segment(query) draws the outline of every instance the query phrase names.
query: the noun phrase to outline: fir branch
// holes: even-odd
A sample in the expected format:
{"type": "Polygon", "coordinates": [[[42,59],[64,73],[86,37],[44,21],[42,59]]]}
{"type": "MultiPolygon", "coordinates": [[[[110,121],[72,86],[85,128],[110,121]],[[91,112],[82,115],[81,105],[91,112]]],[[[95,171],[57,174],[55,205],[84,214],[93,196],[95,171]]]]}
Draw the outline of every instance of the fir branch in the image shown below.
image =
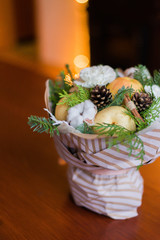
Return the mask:
{"type": "Polygon", "coordinates": [[[71,77],[72,83],[74,80],[71,70],[70,69],[70,68],[69,64],[66,64],[65,66],[68,72],[68,73],[71,77]]]}
{"type": "Polygon", "coordinates": [[[59,94],[60,98],[65,98],[59,103],[58,104],[58,105],[62,104],[66,104],[70,107],[72,107],[82,102],[84,102],[84,101],[89,99],[90,97],[90,89],[84,88],[82,86],[78,86],[77,84],[78,91],[73,92],[72,94],[68,94],[65,90],[62,91],[64,92],[59,94]]]}
{"type": "Polygon", "coordinates": [[[57,127],[57,125],[53,125],[54,122],[49,118],[48,119],[44,117],[33,116],[31,115],[28,119],[28,123],[31,128],[32,130],[33,128],[33,132],[36,132],[41,133],[45,132],[49,134],[50,134],[51,138],[53,136],[55,132],[59,135],[59,131],[57,127]]]}
{"type": "Polygon", "coordinates": [[[60,79],[61,78],[60,82],[61,84],[60,88],[63,89],[65,89],[65,80],[64,82],[65,78],[65,72],[63,71],[61,71],[59,75],[60,79]]]}
{"type": "Polygon", "coordinates": [[[158,99],[154,101],[150,107],[150,108],[147,109],[141,113],[142,116],[146,123],[149,125],[153,122],[160,117],[160,96],[158,99]]]}
{"type": "Polygon", "coordinates": [[[85,122],[82,122],[84,123],[80,125],[75,129],[78,130],[82,133],[89,134],[93,134],[94,132],[92,127],[90,126],[85,122]]]}
{"type": "Polygon", "coordinates": [[[59,94],[63,92],[62,83],[58,81],[54,81],[54,82],[51,80],[49,80],[49,100],[52,104],[52,112],[54,113],[56,105],[59,100],[60,99],[59,94]]]}
{"type": "Polygon", "coordinates": [[[154,84],[158,85],[159,87],[160,85],[160,72],[158,70],[154,70],[153,74],[153,78],[154,84]]]}
{"type": "Polygon", "coordinates": [[[132,92],[133,94],[134,89],[131,87],[132,88],[127,87],[126,89],[124,85],[121,89],[119,89],[117,94],[115,95],[113,101],[107,106],[121,106],[123,102],[124,98],[124,97],[126,94],[130,96],[131,96],[132,92]]]}
{"type": "MultiPolygon", "coordinates": [[[[59,75],[60,79],[56,79],[54,82],[51,80],[49,80],[49,99],[52,104],[52,112],[54,113],[57,102],[60,100],[60,93],[63,94],[63,90],[68,93],[69,93],[70,90],[72,86],[70,83],[69,85],[67,81],[65,81],[67,74],[66,75],[64,71],[61,71],[59,75]]],[[[65,65],[65,66],[70,77],[71,77],[71,81],[73,82],[74,81],[72,73],[68,64],[65,65]]]]}
{"type": "Polygon", "coordinates": [[[137,66],[135,66],[136,70],[134,73],[134,79],[138,80],[143,86],[144,87],[146,85],[153,85],[153,79],[149,71],[146,66],[140,64],[137,66]]]}
{"type": "Polygon", "coordinates": [[[108,143],[108,148],[110,148],[115,145],[117,146],[117,149],[120,149],[119,148],[118,144],[122,143],[124,145],[128,147],[129,155],[130,157],[133,152],[133,151],[137,151],[138,153],[134,155],[136,158],[141,160],[141,164],[143,163],[144,155],[145,154],[143,141],[135,134],[135,132],[127,130],[127,129],[121,126],[117,125],[102,123],[104,124],[98,124],[94,126],[94,129],[97,130],[99,135],[104,135],[107,137],[113,137],[106,140],[107,145],[108,143]]]}
{"type": "Polygon", "coordinates": [[[129,116],[135,121],[136,125],[136,130],[138,131],[142,130],[148,126],[148,123],[147,122],[143,122],[140,118],[135,117],[130,110],[130,109],[125,106],[125,108],[128,110],[124,113],[127,114],[129,116]]]}
{"type": "Polygon", "coordinates": [[[63,82],[65,78],[65,74],[64,70],[60,72],[60,76],[62,81],[63,82]]]}

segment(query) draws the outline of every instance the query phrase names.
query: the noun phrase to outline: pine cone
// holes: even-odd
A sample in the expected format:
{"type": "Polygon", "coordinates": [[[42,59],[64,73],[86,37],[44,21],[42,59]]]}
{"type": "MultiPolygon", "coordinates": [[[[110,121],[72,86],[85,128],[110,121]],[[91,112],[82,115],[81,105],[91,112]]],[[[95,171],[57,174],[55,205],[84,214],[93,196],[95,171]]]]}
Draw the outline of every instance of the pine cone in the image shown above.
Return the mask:
{"type": "Polygon", "coordinates": [[[134,103],[136,107],[139,112],[143,111],[150,107],[151,103],[152,105],[152,100],[149,94],[143,92],[139,93],[137,92],[133,95],[132,100],[134,103]]]}
{"type": "Polygon", "coordinates": [[[103,86],[101,87],[97,85],[92,89],[91,94],[91,100],[98,108],[106,106],[107,104],[111,102],[112,98],[112,94],[109,89],[106,88],[106,86],[103,86]]]}

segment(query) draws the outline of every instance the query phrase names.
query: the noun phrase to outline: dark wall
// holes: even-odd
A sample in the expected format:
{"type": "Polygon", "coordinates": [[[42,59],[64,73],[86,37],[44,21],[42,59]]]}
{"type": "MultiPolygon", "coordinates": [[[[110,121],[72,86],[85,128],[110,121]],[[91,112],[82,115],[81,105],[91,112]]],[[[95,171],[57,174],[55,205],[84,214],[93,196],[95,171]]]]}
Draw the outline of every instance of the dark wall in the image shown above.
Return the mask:
{"type": "Polygon", "coordinates": [[[151,70],[160,68],[160,1],[158,0],[147,1],[139,0],[130,1],[124,0],[90,0],[88,9],[89,15],[90,36],[91,50],[91,65],[103,64],[107,64],[116,67],[120,67],[125,68],[136,65],[140,63],[145,65],[151,69],[151,70]]]}
{"type": "Polygon", "coordinates": [[[34,8],[34,1],[32,0],[15,0],[13,1],[15,14],[16,28],[17,39],[19,43],[24,42],[31,41],[29,40],[34,40],[35,36],[35,31],[34,8]]]}

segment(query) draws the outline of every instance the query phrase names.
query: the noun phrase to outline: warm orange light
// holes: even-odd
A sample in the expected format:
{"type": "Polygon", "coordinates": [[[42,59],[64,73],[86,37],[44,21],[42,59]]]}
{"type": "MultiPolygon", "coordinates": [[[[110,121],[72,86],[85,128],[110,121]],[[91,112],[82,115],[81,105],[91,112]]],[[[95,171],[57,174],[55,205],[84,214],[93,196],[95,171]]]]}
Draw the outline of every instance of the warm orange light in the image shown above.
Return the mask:
{"type": "Polygon", "coordinates": [[[74,79],[78,79],[80,77],[79,73],[75,73],[77,74],[74,74],[74,79]]]}
{"type": "Polygon", "coordinates": [[[82,68],[88,67],[86,66],[89,64],[89,60],[87,56],[83,55],[79,55],[74,58],[74,63],[76,67],[81,69],[82,68]]]}
{"type": "Polygon", "coordinates": [[[83,4],[83,3],[87,3],[89,1],[87,0],[76,0],[76,2],[83,4]]]}

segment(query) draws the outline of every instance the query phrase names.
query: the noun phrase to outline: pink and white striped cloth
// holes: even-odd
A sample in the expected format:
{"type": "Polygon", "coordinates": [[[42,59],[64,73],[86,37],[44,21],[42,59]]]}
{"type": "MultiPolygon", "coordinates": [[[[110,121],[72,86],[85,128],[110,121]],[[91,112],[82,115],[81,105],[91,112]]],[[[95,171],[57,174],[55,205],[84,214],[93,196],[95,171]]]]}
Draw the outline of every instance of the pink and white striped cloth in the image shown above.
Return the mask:
{"type": "MultiPolygon", "coordinates": [[[[119,144],[119,150],[114,146],[108,149],[106,144],[106,140],[104,137],[98,138],[94,135],[69,133],[67,134],[60,134],[60,136],[54,136],[55,145],[60,156],[62,158],[69,164],[68,173],[68,178],[72,194],[75,202],[78,206],[82,206],[100,214],[106,215],[114,219],[124,219],[137,216],[137,208],[141,205],[143,190],[143,180],[136,166],[141,165],[141,161],[136,158],[137,151],[134,151],[131,156],[128,156],[128,152],[127,147],[122,144],[119,144]]],[[[152,163],[160,154],[160,129],[153,129],[138,136],[143,140],[145,153],[143,164],[152,163]]]]}

